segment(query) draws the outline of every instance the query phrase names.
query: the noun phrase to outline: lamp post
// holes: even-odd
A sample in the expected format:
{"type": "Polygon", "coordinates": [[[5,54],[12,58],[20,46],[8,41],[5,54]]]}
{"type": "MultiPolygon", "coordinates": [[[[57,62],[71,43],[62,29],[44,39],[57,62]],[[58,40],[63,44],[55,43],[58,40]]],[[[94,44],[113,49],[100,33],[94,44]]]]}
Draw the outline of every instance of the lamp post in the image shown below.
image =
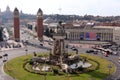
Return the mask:
{"type": "Polygon", "coordinates": [[[65,42],[67,42],[66,46],[67,50],[67,54],[68,54],[69,42],[70,37],[69,39],[68,37],[70,33],[69,31],[65,32],[67,33],[67,38],[66,36],[67,41],[65,42]]]}
{"type": "Polygon", "coordinates": [[[44,80],[46,80],[46,72],[44,75],[44,80]]]}
{"type": "Polygon", "coordinates": [[[28,40],[25,39],[25,48],[26,56],[28,53],[28,47],[27,46],[28,40]]]}
{"type": "Polygon", "coordinates": [[[27,56],[28,50],[27,45],[27,41],[25,41],[25,50],[27,56]]]}
{"type": "MultiPolygon", "coordinates": [[[[4,58],[2,57],[4,56],[0,55],[0,59],[4,58]]],[[[0,47],[0,49],[1,55],[3,51],[2,51],[0,47]]]]}
{"type": "Polygon", "coordinates": [[[27,56],[28,52],[28,48],[27,44],[30,43],[28,41],[30,38],[30,36],[27,36],[27,38],[25,38],[25,51],[27,56]]]}
{"type": "Polygon", "coordinates": [[[70,32],[69,31],[65,32],[67,33],[67,39],[69,43],[69,39],[71,43],[71,41],[69,36],[70,32]]]}
{"type": "Polygon", "coordinates": [[[3,59],[3,63],[7,61],[8,59],[8,54],[4,52],[3,59]]]}
{"type": "Polygon", "coordinates": [[[44,66],[44,80],[46,80],[46,71],[45,73],[46,69],[46,55],[44,55],[45,59],[44,63],[45,61],[44,66]]]}
{"type": "Polygon", "coordinates": [[[108,71],[109,69],[108,75],[110,75],[110,71],[112,67],[109,63],[108,67],[108,71]]]}
{"type": "Polygon", "coordinates": [[[110,76],[112,66],[110,62],[108,65],[108,75],[110,76]]]}

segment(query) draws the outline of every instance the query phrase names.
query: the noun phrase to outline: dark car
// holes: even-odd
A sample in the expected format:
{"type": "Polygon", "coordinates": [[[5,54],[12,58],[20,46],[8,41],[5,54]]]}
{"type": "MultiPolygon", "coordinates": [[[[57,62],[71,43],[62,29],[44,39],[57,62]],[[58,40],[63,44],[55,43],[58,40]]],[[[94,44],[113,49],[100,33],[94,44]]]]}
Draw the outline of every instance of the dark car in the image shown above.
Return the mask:
{"type": "Polygon", "coordinates": [[[40,46],[43,46],[43,44],[40,44],[40,46]]]}
{"type": "Polygon", "coordinates": [[[93,50],[87,50],[86,53],[93,53],[95,51],[93,50]]]}
{"type": "Polygon", "coordinates": [[[78,49],[76,48],[71,49],[74,51],[78,51],[78,49]]]}
{"type": "Polygon", "coordinates": [[[77,48],[73,46],[73,47],[70,48],[74,51],[77,51],[78,49],[77,48]]]}
{"type": "Polygon", "coordinates": [[[76,47],[72,46],[71,49],[74,49],[76,47]]]}

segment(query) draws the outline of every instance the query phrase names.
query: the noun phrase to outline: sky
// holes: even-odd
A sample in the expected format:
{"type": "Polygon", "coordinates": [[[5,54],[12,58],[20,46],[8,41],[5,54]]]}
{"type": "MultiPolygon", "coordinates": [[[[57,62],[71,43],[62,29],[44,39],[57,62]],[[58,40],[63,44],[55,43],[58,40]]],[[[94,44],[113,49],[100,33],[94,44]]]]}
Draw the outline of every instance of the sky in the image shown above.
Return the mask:
{"type": "Polygon", "coordinates": [[[5,11],[7,6],[9,6],[12,12],[16,6],[19,10],[20,11],[22,10],[23,13],[34,14],[36,14],[39,8],[41,8],[42,9],[44,14],[58,14],[75,15],[80,15],[82,16],[88,14],[86,15],[91,15],[98,16],[96,15],[103,16],[119,16],[120,14],[120,0],[0,0],[0,7],[1,11],[5,11]]]}

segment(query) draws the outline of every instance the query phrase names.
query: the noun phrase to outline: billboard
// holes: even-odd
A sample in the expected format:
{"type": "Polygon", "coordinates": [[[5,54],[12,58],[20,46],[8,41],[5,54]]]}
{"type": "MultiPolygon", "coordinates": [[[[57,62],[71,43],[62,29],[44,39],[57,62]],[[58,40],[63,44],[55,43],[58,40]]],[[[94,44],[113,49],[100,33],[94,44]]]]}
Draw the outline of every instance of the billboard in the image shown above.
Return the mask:
{"type": "Polygon", "coordinates": [[[101,38],[101,34],[99,33],[97,33],[96,38],[101,38]]]}
{"type": "Polygon", "coordinates": [[[96,39],[99,40],[101,39],[101,34],[99,33],[96,34],[96,39]]]}
{"type": "Polygon", "coordinates": [[[82,31],[80,34],[80,39],[84,39],[84,33],[82,31]]]}
{"type": "Polygon", "coordinates": [[[85,34],[85,39],[88,40],[96,40],[96,33],[94,32],[88,32],[86,33],[85,34]]]}

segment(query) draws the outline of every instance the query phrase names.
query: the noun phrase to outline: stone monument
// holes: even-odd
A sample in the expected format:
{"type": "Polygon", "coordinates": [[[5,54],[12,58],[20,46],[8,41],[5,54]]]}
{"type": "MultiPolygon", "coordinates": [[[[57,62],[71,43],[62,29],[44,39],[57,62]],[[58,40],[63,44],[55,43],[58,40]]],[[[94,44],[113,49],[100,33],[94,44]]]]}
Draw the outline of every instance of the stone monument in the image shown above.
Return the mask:
{"type": "Polygon", "coordinates": [[[56,64],[56,65],[60,65],[65,62],[65,59],[67,59],[67,54],[65,44],[66,33],[65,32],[63,24],[62,26],[62,21],[59,21],[58,26],[57,24],[57,29],[56,33],[53,34],[53,38],[54,42],[53,41],[54,46],[53,44],[53,49],[51,50],[53,50],[51,54],[50,55],[50,61],[56,64]]]}

